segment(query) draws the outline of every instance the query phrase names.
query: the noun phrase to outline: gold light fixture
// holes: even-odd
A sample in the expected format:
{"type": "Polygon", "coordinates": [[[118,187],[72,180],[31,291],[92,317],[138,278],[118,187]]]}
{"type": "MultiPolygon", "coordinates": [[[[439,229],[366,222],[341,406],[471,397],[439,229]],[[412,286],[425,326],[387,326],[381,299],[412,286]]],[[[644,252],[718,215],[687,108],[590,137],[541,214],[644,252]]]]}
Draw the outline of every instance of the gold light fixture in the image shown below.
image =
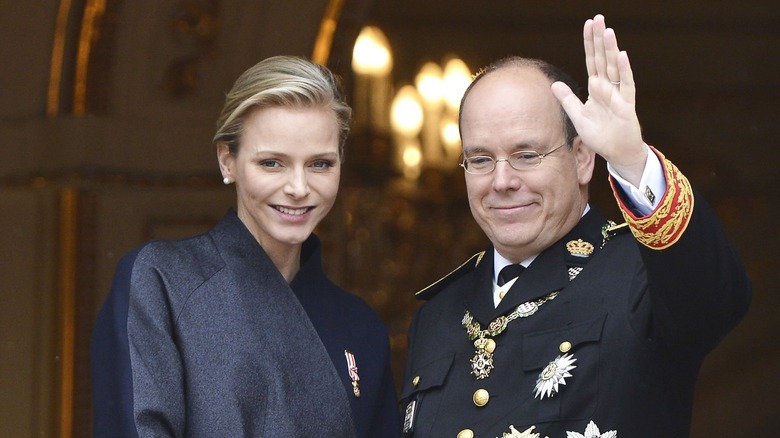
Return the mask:
{"type": "MultiPolygon", "coordinates": [[[[419,149],[422,154],[420,167],[449,171],[454,168],[454,164],[460,152],[460,141],[457,117],[460,100],[471,80],[471,74],[465,62],[455,56],[446,61],[443,68],[434,62],[425,62],[415,77],[415,87],[405,86],[398,91],[394,101],[407,98],[411,93],[407,87],[413,88],[416,92],[422,115],[420,131],[411,138],[409,133],[400,131],[402,125],[391,120],[391,125],[399,148],[404,149],[410,147],[411,141],[419,137],[419,149]]],[[[402,169],[405,175],[419,173],[402,169]]],[[[397,112],[393,111],[390,117],[395,117],[397,112]]]]}
{"type": "Polygon", "coordinates": [[[378,27],[372,26],[365,26],[361,31],[357,38],[353,49],[352,66],[354,72],[358,74],[373,76],[382,76],[390,74],[393,66],[392,56],[389,43],[385,35],[378,27]]]}
{"type": "Polygon", "coordinates": [[[352,68],[355,74],[354,105],[354,130],[367,131],[376,136],[391,134],[394,150],[392,154],[396,170],[410,180],[416,180],[425,168],[448,172],[455,168],[455,163],[460,153],[460,142],[457,115],[461,97],[472,79],[470,71],[464,61],[455,56],[450,56],[441,64],[429,61],[424,63],[414,78],[414,85],[408,84],[400,87],[391,100],[393,57],[389,41],[382,31],[377,26],[366,26],[361,30],[353,49],[352,68]]]}
{"type": "Polygon", "coordinates": [[[354,129],[358,131],[363,130],[377,134],[382,134],[388,130],[389,117],[388,113],[391,90],[391,74],[393,66],[393,58],[389,43],[385,35],[377,26],[366,26],[361,31],[356,41],[353,49],[352,68],[355,74],[355,83],[353,97],[353,111],[354,129]]]}
{"type": "Polygon", "coordinates": [[[420,175],[423,156],[419,139],[419,135],[424,126],[424,115],[421,95],[413,85],[405,85],[400,88],[392,102],[391,111],[391,125],[398,154],[396,164],[407,179],[416,179],[420,175]]]}

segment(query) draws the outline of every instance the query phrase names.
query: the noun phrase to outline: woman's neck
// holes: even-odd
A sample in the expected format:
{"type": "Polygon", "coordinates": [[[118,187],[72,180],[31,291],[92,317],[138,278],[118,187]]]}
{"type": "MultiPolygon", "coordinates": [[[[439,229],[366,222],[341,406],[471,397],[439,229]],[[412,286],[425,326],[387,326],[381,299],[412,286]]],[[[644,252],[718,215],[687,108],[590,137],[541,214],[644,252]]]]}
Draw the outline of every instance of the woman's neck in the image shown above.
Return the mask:
{"type": "Polygon", "coordinates": [[[261,242],[259,242],[275,266],[280,272],[289,284],[300,269],[300,264],[301,244],[293,245],[278,244],[276,245],[265,245],[261,242]]]}

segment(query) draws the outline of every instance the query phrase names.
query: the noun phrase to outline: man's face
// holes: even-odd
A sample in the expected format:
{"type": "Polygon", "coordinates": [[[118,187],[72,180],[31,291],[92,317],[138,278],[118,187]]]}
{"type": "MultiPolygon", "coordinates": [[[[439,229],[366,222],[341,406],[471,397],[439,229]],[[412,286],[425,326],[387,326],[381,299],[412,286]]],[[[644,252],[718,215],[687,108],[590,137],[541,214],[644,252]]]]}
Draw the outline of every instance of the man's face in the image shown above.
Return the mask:
{"type": "MultiPolygon", "coordinates": [[[[562,237],[575,226],[581,216],[587,201],[587,185],[592,175],[594,154],[582,145],[578,137],[571,150],[567,145],[544,157],[537,167],[524,170],[515,170],[505,161],[497,162],[493,172],[481,175],[465,174],[469,203],[473,216],[501,255],[515,262],[519,262],[544,250],[562,237]]],[[[514,152],[531,149],[543,155],[565,142],[562,109],[550,90],[550,82],[543,74],[532,68],[522,67],[495,71],[481,79],[472,89],[466,99],[461,117],[461,130],[464,156],[489,156],[495,159],[505,159],[514,152]]]]}

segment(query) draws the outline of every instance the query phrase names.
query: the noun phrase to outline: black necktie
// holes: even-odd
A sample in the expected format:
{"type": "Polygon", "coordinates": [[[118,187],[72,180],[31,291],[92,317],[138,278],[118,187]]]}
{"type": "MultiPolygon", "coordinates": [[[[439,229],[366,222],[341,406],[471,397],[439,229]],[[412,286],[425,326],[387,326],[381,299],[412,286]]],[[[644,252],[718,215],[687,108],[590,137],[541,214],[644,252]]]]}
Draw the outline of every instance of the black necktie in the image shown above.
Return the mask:
{"type": "Polygon", "coordinates": [[[519,276],[526,268],[519,264],[510,264],[501,269],[498,278],[497,285],[502,286],[513,279],[519,276]]]}

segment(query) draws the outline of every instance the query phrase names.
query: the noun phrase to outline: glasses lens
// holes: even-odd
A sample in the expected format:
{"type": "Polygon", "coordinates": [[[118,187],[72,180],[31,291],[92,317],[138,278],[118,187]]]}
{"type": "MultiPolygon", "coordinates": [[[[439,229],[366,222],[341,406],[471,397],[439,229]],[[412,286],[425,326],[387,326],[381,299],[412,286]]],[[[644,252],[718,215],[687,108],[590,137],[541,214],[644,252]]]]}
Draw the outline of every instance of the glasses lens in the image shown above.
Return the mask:
{"type": "Polygon", "coordinates": [[[477,156],[475,157],[470,157],[465,159],[465,163],[464,168],[468,171],[472,173],[488,173],[493,169],[494,165],[494,161],[492,158],[485,156],[477,156]]]}
{"type": "Polygon", "coordinates": [[[510,155],[509,162],[512,167],[519,170],[530,168],[537,166],[541,161],[540,155],[534,151],[521,151],[510,155]]]}

